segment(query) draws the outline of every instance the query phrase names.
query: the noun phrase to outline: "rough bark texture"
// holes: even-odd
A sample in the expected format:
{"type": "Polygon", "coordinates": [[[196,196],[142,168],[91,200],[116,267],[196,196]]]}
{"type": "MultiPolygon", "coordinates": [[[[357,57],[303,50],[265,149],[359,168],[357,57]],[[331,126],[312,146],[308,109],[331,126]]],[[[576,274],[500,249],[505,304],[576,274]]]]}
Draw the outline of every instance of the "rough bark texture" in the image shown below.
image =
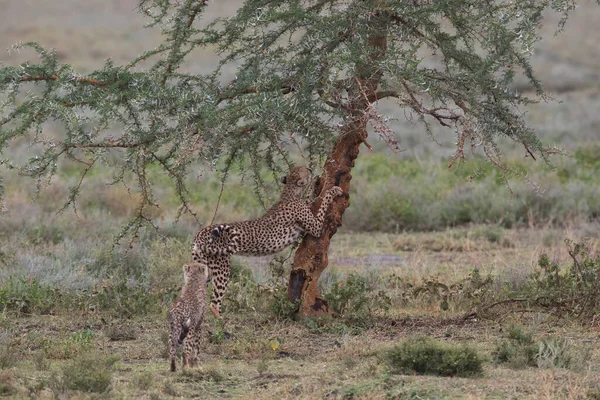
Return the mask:
{"type": "MultiPolygon", "coordinates": [[[[300,301],[299,315],[303,316],[331,314],[328,305],[318,291],[318,278],[328,265],[328,251],[331,238],[342,224],[342,216],[350,204],[348,194],[352,177],[351,172],[359,152],[360,144],[366,143],[369,99],[374,97],[381,78],[381,73],[375,66],[376,59],[385,53],[386,45],[386,36],[379,36],[371,39],[369,43],[373,50],[368,56],[364,64],[359,66],[359,73],[350,80],[347,87],[349,101],[344,108],[349,111],[345,122],[340,128],[339,139],[327,159],[324,168],[324,173],[316,189],[320,194],[336,185],[341,187],[347,195],[335,200],[326,215],[322,236],[318,239],[307,234],[296,251],[288,285],[288,296],[291,301],[300,301]]],[[[317,211],[321,203],[318,197],[313,205],[313,213],[317,211]]]]}

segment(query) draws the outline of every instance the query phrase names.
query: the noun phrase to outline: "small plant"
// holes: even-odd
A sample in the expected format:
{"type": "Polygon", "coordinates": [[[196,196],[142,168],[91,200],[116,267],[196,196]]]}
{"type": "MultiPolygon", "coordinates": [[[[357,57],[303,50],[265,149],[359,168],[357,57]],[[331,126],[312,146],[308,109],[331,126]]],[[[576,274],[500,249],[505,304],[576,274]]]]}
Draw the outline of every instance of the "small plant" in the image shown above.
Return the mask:
{"type": "Polygon", "coordinates": [[[510,368],[517,369],[528,367],[533,367],[537,366],[537,358],[538,346],[534,341],[532,335],[524,330],[520,325],[510,325],[507,330],[504,339],[500,342],[492,353],[495,362],[501,364],[507,364],[510,368]]]}
{"type": "Polygon", "coordinates": [[[562,338],[550,338],[538,342],[537,363],[538,368],[551,368],[555,367],[560,368],[570,368],[573,363],[573,352],[571,343],[569,340],[562,338]]]}
{"type": "Polygon", "coordinates": [[[287,292],[287,287],[282,285],[278,285],[271,288],[272,292],[272,297],[269,303],[269,309],[271,313],[275,317],[280,320],[296,320],[296,312],[298,308],[298,303],[292,302],[288,299],[287,292]]]}
{"type": "Polygon", "coordinates": [[[452,345],[443,343],[427,337],[414,337],[406,340],[385,353],[384,357],[391,373],[411,374],[415,373],[426,375],[452,376],[469,377],[482,375],[482,360],[475,350],[463,345],[452,345]]]}
{"type": "Polygon", "coordinates": [[[114,364],[119,360],[118,356],[103,357],[98,354],[89,353],[79,357],[66,366],[62,370],[62,379],[66,387],[71,390],[78,390],[83,392],[96,393],[105,393],[110,389],[114,368],[114,364]]]}
{"type": "Polygon", "coordinates": [[[362,276],[353,273],[347,276],[346,282],[338,282],[332,286],[330,291],[326,294],[325,298],[335,313],[354,323],[361,325],[367,325],[372,320],[374,312],[380,310],[387,312],[391,303],[391,299],[384,290],[378,290],[375,284],[362,276]]]}

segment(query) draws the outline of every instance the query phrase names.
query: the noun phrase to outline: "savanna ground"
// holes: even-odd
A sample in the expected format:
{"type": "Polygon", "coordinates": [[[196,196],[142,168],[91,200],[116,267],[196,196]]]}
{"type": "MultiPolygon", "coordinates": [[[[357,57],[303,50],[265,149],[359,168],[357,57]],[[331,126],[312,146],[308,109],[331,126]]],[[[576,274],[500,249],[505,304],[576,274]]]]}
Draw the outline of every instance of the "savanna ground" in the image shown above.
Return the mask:
{"type": "MultiPolygon", "coordinates": [[[[330,266],[319,283],[337,314],[336,318],[296,320],[285,297],[289,250],[275,258],[235,258],[234,278],[226,296],[224,325],[207,315],[200,369],[170,374],[166,357],[166,310],[181,288],[181,266],[189,260],[191,238],[201,225],[186,215],[173,225],[177,201],[168,179],[157,172],[153,178],[161,207],[152,211],[160,230],[143,232],[130,249],[126,240],[118,247],[112,245],[121,228],[135,210],[136,191],[108,185],[112,171],[98,171],[87,178],[77,212],[56,213],[72,186],[78,182],[81,170],[68,163],[59,165],[59,175],[39,196],[34,184],[8,170],[3,172],[8,197],[0,221],[0,393],[18,398],[114,397],[167,398],[577,398],[600,398],[600,329],[595,313],[558,306],[547,276],[537,263],[544,252],[561,268],[565,281],[573,261],[563,240],[589,238],[589,270],[600,267],[593,259],[600,249],[600,172],[598,71],[600,66],[599,30],[595,29],[600,9],[591,2],[576,11],[563,34],[554,37],[555,16],[548,16],[548,26],[533,65],[557,101],[534,105],[528,118],[546,143],[556,143],[572,155],[553,160],[555,169],[521,156],[525,152],[507,146],[508,163],[516,171],[529,171],[526,180],[516,172],[511,181],[513,196],[495,169],[481,159],[447,170],[453,135],[437,131],[439,144],[432,143],[420,127],[399,116],[391,123],[405,152],[390,156],[380,144],[373,153],[360,155],[353,173],[351,205],[344,217],[344,226],[333,239],[329,255],[330,266]],[[440,377],[398,372],[388,353],[405,339],[423,335],[476,350],[484,370],[469,377],[440,377]],[[551,297],[556,303],[513,302],[486,310],[484,306],[507,299],[534,298],[551,297]]],[[[159,42],[157,34],[139,29],[144,21],[132,11],[136,1],[66,2],[8,1],[0,18],[0,47],[5,48],[18,41],[34,40],[59,49],[62,59],[84,70],[110,56],[119,63],[159,42]]],[[[239,170],[226,184],[216,221],[236,220],[259,216],[265,208],[239,170]]],[[[201,223],[211,221],[221,186],[217,173],[198,164],[198,174],[189,178],[197,190],[191,197],[201,223]]],[[[191,58],[188,70],[207,71],[216,63],[208,50],[191,58]]],[[[26,141],[13,145],[11,158],[24,160],[31,152],[26,141]]],[[[237,2],[218,2],[209,11],[226,16],[237,2]]],[[[277,186],[258,188],[270,205],[277,196],[277,186]]],[[[1,55],[0,60],[14,64],[27,55],[1,55]]],[[[60,134],[60,128],[48,125],[48,134],[60,134]]]]}

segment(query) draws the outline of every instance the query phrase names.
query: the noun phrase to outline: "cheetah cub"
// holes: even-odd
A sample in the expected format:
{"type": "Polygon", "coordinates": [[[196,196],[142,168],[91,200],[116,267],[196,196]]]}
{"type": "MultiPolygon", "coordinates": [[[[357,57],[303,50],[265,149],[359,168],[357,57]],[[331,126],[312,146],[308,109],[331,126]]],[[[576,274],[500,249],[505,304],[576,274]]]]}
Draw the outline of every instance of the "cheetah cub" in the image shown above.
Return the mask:
{"type": "Polygon", "coordinates": [[[197,263],[188,264],[183,266],[184,278],[184,283],[181,296],[173,305],[171,309],[168,313],[168,320],[170,332],[169,338],[170,352],[170,367],[171,371],[176,371],[176,350],[179,345],[184,344],[182,360],[184,367],[191,367],[197,365],[197,359],[200,342],[200,327],[203,319],[206,306],[206,282],[209,277],[209,269],[205,264],[197,263]]]}

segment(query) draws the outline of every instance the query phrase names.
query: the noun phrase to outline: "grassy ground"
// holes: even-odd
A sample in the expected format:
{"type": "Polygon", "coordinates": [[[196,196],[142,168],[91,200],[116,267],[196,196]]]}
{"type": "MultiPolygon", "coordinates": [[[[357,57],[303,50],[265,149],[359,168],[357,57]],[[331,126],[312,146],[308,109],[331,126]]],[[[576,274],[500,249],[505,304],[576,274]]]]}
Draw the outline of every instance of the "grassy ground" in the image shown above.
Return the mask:
{"type": "MultiPolygon", "coordinates": [[[[331,249],[331,267],[322,280],[323,291],[331,293],[333,286],[353,272],[386,289],[391,300],[388,308],[373,308],[369,316],[296,321],[249,297],[256,296],[270,301],[278,288],[271,280],[258,293],[238,274],[227,296],[224,327],[208,315],[204,326],[205,338],[199,368],[173,374],[167,371],[165,313],[169,303],[164,290],[180,276],[179,261],[168,256],[184,251],[183,244],[172,242],[151,250],[155,256],[162,252],[163,264],[151,266],[154,274],[163,273],[148,286],[147,291],[126,300],[138,316],[125,314],[119,305],[102,300],[103,286],[111,286],[106,280],[98,282],[94,289],[69,298],[66,290],[47,315],[39,306],[30,290],[21,297],[35,313],[17,312],[15,302],[5,302],[0,324],[4,333],[0,339],[0,389],[14,397],[49,398],[67,393],[74,398],[102,397],[143,398],[465,398],[584,398],[598,395],[600,378],[597,322],[557,317],[551,313],[503,311],[490,317],[462,319],[472,305],[456,300],[445,312],[439,307],[443,298],[433,295],[415,295],[414,289],[433,280],[449,284],[465,278],[477,267],[485,277],[489,273],[500,283],[511,282],[516,285],[535,270],[535,262],[543,251],[566,263],[568,255],[562,237],[576,237],[599,228],[596,224],[568,229],[504,230],[497,227],[477,226],[434,233],[404,234],[337,234],[331,249]],[[385,353],[406,338],[422,334],[449,343],[464,344],[477,351],[484,360],[482,375],[472,378],[453,378],[394,373],[385,362],[385,353]],[[568,367],[522,366],[494,363],[494,350],[503,339],[509,326],[515,323],[521,325],[537,340],[565,339],[570,361],[568,367]],[[99,371],[90,367],[69,368],[87,354],[92,354],[96,361],[118,354],[119,359],[110,370],[106,393],[89,395],[75,389],[76,382],[89,382],[88,374],[98,375],[99,371]],[[145,307],[143,295],[152,299],[145,307]]],[[[274,269],[254,258],[237,258],[236,265],[253,261],[254,280],[268,279],[274,269]]],[[[598,252],[600,242],[597,236],[590,241],[591,252],[598,252]]]]}
{"type": "MultiPolygon", "coordinates": [[[[340,232],[334,237],[329,254],[330,266],[319,281],[322,291],[340,311],[337,319],[294,321],[284,300],[286,267],[270,258],[235,258],[237,274],[227,294],[224,328],[208,315],[200,368],[182,373],[170,374],[166,357],[166,310],[181,286],[181,265],[189,260],[189,240],[201,225],[211,220],[221,184],[214,172],[200,169],[189,181],[199,222],[186,216],[173,226],[177,203],[167,178],[155,173],[156,195],[162,206],[152,211],[160,232],[144,231],[131,250],[122,245],[111,252],[112,241],[135,210],[136,190],[106,185],[111,179],[110,170],[91,170],[78,205],[79,213],[55,214],[82,172],[68,163],[60,164],[58,177],[38,197],[33,184],[7,170],[1,173],[7,188],[6,209],[0,213],[0,394],[15,398],[359,398],[515,398],[600,398],[600,329],[596,317],[583,319],[549,310],[507,306],[491,313],[462,318],[484,302],[524,293],[542,252],[566,269],[571,261],[563,239],[589,237],[592,255],[600,250],[600,172],[598,138],[598,68],[600,61],[597,24],[600,8],[591,0],[576,10],[562,35],[553,36],[558,17],[549,14],[533,63],[543,83],[559,101],[533,105],[526,116],[547,145],[557,143],[574,156],[555,160],[556,170],[523,157],[523,150],[506,146],[508,163],[518,171],[527,171],[535,186],[514,175],[512,196],[494,170],[480,159],[450,171],[446,168],[454,147],[453,133],[434,130],[440,145],[434,143],[391,104],[377,105],[387,114],[405,152],[387,157],[382,143],[372,140],[376,153],[358,158],[353,174],[351,203],[340,232]],[[387,352],[405,339],[423,334],[449,344],[465,344],[483,356],[483,373],[471,379],[398,374],[385,362],[387,352]],[[543,343],[555,343],[557,364],[545,352],[531,364],[518,359],[498,364],[496,352],[514,323],[532,333],[534,350],[543,343]]],[[[20,41],[35,40],[57,49],[61,60],[81,71],[95,69],[108,57],[121,64],[161,42],[157,30],[140,29],[145,20],[133,11],[138,1],[6,1],[0,17],[0,50],[20,41]]],[[[253,188],[234,174],[225,189],[216,221],[229,221],[258,216],[265,210],[253,195],[253,188]]],[[[194,53],[184,68],[193,72],[209,72],[217,62],[210,48],[194,53]]],[[[236,1],[211,2],[205,18],[230,14],[240,2],[236,1]]],[[[13,142],[8,156],[18,164],[32,154],[28,142],[13,142]]],[[[2,53],[0,61],[14,65],[32,55],[2,53]]],[[[279,191],[274,185],[262,189],[271,204],[279,191]]],[[[48,134],[58,133],[57,127],[48,126],[48,134]]]]}

